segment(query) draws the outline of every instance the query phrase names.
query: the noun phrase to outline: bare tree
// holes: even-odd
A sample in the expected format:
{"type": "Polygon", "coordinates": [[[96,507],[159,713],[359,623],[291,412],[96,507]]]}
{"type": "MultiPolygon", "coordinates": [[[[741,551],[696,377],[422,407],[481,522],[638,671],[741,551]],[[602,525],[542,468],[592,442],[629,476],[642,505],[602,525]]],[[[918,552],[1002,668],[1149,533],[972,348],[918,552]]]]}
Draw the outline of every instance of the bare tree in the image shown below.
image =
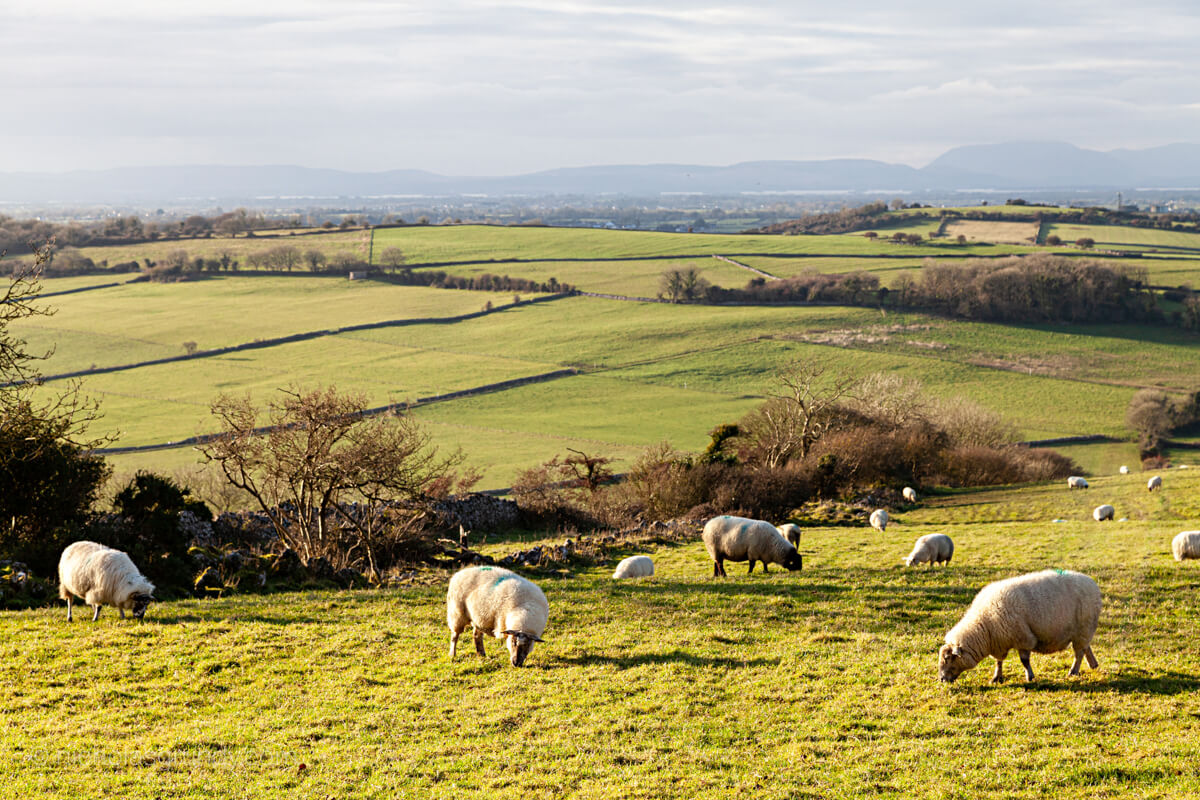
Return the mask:
{"type": "Polygon", "coordinates": [[[824,435],[829,423],[830,413],[842,398],[851,396],[857,384],[855,377],[834,374],[827,362],[817,359],[794,361],[779,371],[776,377],[781,389],[769,401],[750,415],[742,425],[742,437],[748,441],[762,464],[769,467],[781,467],[794,458],[806,458],[813,445],[824,435]]]}
{"type": "Polygon", "coordinates": [[[402,250],[399,247],[392,246],[384,248],[380,254],[380,263],[394,271],[406,262],[406,258],[402,250]]]}

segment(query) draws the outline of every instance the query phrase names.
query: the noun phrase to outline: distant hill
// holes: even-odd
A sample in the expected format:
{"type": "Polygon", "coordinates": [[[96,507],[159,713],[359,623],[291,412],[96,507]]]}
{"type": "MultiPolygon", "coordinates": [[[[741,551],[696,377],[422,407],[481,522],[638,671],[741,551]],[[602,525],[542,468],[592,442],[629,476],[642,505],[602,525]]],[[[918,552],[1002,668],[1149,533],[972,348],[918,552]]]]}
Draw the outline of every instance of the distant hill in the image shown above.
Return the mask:
{"type": "Polygon", "coordinates": [[[1014,190],[1164,187],[1200,187],[1200,144],[1177,144],[1143,150],[1094,151],[1055,141],[963,146],[952,149],[922,169],[865,159],[840,159],[816,161],[751,161],[721,167],[677,164],[622,165],[563,168],[513,176],[445,176],[421,170],[358,172],[290,166],[183,166],[141,167],[49,173],[0,173],[0,203],[167,203],[184,201],[222,203],[269,199],[326,201],[339,198],[372,198],[384,196],[525,195],[572,195],[690,193],[708,194],[870,192],[985,189],[1014,190]]]}

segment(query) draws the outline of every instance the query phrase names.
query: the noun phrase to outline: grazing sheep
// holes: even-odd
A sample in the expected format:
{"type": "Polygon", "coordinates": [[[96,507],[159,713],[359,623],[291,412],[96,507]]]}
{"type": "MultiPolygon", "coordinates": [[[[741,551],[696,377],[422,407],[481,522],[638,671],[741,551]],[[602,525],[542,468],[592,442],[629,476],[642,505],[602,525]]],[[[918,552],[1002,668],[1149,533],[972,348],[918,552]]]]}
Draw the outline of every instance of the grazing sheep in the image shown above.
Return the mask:
{"type": "Polygon", "coordinates": [[[1097,522],[1109,520],[1110,521],[1115,518],[1115,508],[1109,504],[1103,504],[1093,509],[1093,517],[1097,522]]]}
{"type": "Polygon", "coordinates": [[[798,549],[801,540],[802,530],[799,526],[793,523],[787,523],[776,528],[783,537],[796,548],[798,549]]]}
{"type": "Polygon", "coordinates": [[[877,509],[869,516],[869,522],[872,527],[881,532],[885,532],[887,526],[889,522],[889,516],[885,509],[877,509]]]}
{"type": "Polygon", "coordinates": [[[613,579],[634,578],[653,576],[654,572],[653,560],[646,555],[627,557],[618,564],[613,574],[613,579]]]}
{"type": "Polygon", "coordinates": [[[714,563],[713,577],[727,577],[723,563],[725,559],[735,562],[749,561],[748,574],[753,572],[756,561],[762,561],[764,572],[769,572],[768,565],[772,563],[780,564],[790,571],[802,570],[802,558],[793,545],[787,541],[776,527],[764,521],[731,516],[720,516],[709,519],[703,530],[702,537],[706,548],[714,563]]]}
{"type": "Polygon", "coordinates": [[[1130,471],[1127,465],[1122,465],[1119,469],[1120,474],[1129,474],[1130,471]]]}
{"type": "Polygon", "coordinates": [[[1162,485],[1162,481],[1161,476],[1155,475],[1150,478],[1147,483],[1147,487],[1148,491],[1152,492],[1156,489],[1161,489],[1162,485]]]}
{"type": "Polygon", "coordinates": [[[909,503],[917,503],[917,496],[914,489],[906,486],[902,491],[902,496],[905,501],[909,503]]]}
{"type": "Polygon", "coordinates": [[[92,621],[98,620],[102,604],[117,606],[121,619],[125,619],[125,610],[130,610],[134,618],[141,620],[150,602],[154,601],[153,592],[155,587],[140,572],[126,553],[91,541],[80,541],[67,546],[61,556],[58,570],[60,583],[59,596],[68,603],[68,622],[73,621],[73,601],[77,596],[94,609],[92,621]]]}
{"type": "Polygon", "coordinates": [[[1092,669],[1099,667],[1090,645],[1098,622],[1102,603],[1099,587],[1089,576],[1067,570],[1048,570],[990,583],[978,593],[962,619],[947,633],[939,654],[939,680],[951,683],[963,672],[972,668],[988,655],[997,659],[992,683],[1003,683],[1002,662],[1010,649],[1017,649],[1028,682],[1034,679],[1029,659],[1031,652],[1052,653],[1073,646],[1075,659],[1067,675],[1078,675],[1084,657],[1092,669]]]}
{"type": "Polygon", "coordinates": [[[1200,531],[1184,531],[1175,536],[1172,542],[1172,551],[1176,561],[1181,561],[1187,559],[1200,559],[1200,531]]]}
{"type": "Polygon", "coordinates": [[[954,550],[953,541],[945,534],[930,534],[921,537],[915,542],[913,550],[905,560],[906,566],[912,566],[923,563],[935,564],[944,563],[948,564],[951,560],[954,550]]]}
{"type": "Polygon", "coordinates": [[[1088,482],[1082,476],[1069,476],[1067,479],[1067,484],[1069,489],[1074,489],[1079,488],[1084,489],[1088,488],[1088,482]]]}
{"type": "Polygon", "coordinates": [[[483,640],[486,633],[504,639],[513,666],[522,666],[536,642],[540,642],[548,618],[549,608],[545,595],[537,585],[509,570],[497,566],[466,567],[451,578],[447,596],[447,622],[451,632],[450,659],[455,659],[458,638],[468,625],[472,626],[475,648],[481,657],[485,655],[483,640]]]}

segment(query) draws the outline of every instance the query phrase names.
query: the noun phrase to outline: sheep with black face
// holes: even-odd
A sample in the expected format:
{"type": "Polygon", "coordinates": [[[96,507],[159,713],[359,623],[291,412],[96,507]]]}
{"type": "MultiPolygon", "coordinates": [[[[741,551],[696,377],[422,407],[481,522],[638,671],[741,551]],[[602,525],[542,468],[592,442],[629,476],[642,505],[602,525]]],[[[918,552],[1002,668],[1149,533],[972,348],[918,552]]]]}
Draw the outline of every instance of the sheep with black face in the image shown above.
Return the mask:
{"type": "Polygon", "coordinates": [[[513,666],[522,667],[536,642],[540,642],[547,622],[549,609],[545,595],[537,585],[509,570],[500,567],[481,566],[464,568],[451,578],[447,596],[447,622],[451,632],[450,659],[455,659],[458,638],[468,625],[472,627],[475,647],[480,656],[485,656],[483,640],[486,633],[504,639],[513,666]]]}

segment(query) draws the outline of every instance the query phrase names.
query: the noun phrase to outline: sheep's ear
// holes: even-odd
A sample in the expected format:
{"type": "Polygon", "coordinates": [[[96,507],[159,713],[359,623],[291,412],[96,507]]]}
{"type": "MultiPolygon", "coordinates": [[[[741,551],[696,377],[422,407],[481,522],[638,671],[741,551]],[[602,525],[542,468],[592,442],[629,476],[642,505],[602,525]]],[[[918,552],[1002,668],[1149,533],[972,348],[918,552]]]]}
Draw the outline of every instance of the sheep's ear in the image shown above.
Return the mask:
{"type": "Polygon", "coordinates": [[[962,650],[960,646],[953,646],[951,650],[951,655],[956,658],[962,656],[962,650]]]}
{"type": "Polygon", "coordinates": [[[544,640],[534,635],[530,634],[525,634],[528,638],[535,642],[542,643],[544,642],[544,640]]]}

